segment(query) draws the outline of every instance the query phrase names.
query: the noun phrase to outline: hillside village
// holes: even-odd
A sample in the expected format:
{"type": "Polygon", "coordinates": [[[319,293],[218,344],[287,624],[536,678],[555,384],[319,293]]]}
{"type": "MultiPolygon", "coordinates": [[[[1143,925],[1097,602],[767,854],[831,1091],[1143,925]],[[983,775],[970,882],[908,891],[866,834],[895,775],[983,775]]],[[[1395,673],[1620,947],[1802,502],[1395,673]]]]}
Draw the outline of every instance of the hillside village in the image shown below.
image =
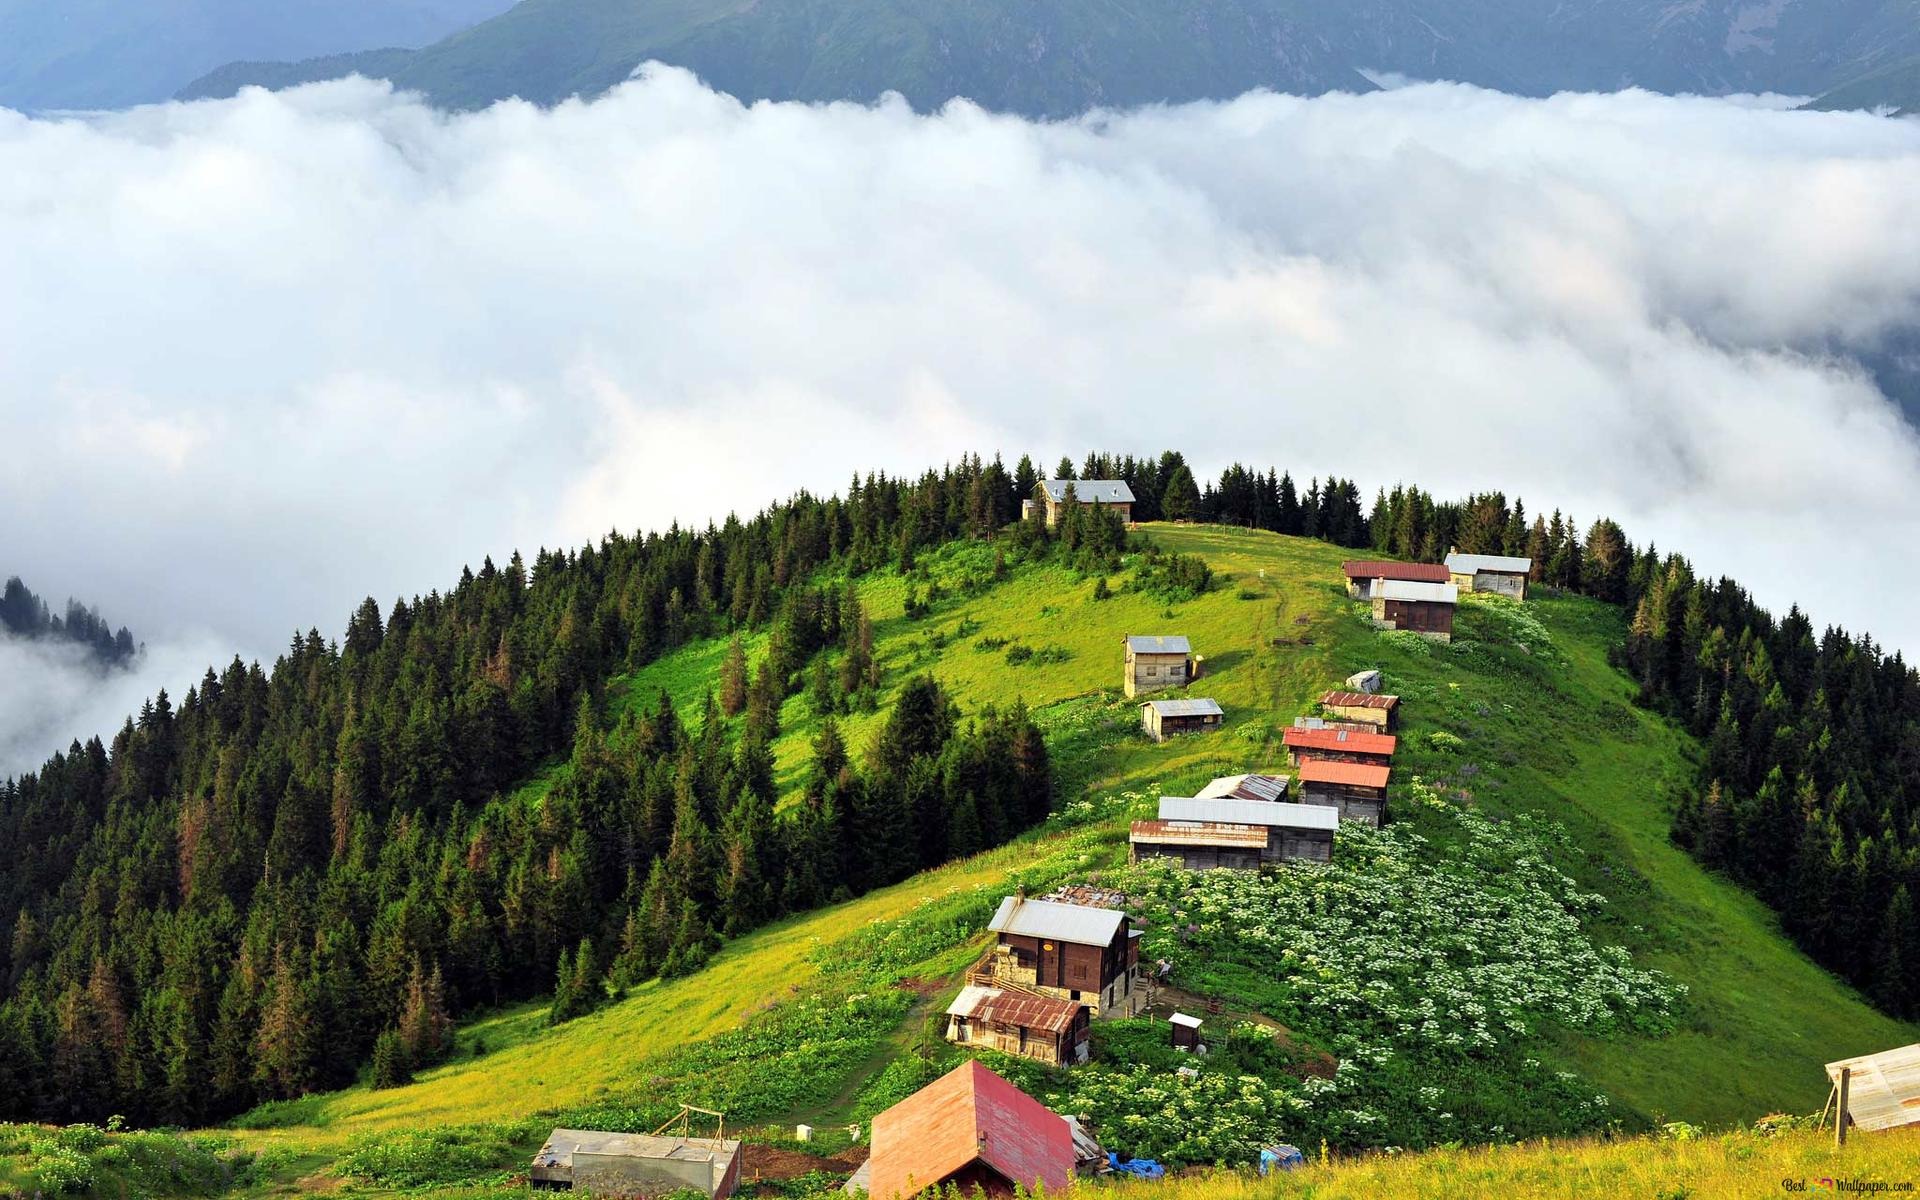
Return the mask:
{"type": "MultiPolygon", "coordinates": [[[[1601,913],[1592,889],[1620,886],[1609,862],[1633,861],[1644,901],[1680,914],[1701,901],[1657,898],[1687,867],[1659,833],[1586,860],[1567,857],[1569,820],[1591,845],[1630,827],[1590,798],[1633,795],[1634,779],[1678,745],[1651,716],[1614,716],[1614,672],[1589,637],[1591,602],[1535,595],[1525,558],[1449,555],[1442,564],[1350,559],[1264,537],[1153,527],[1153,545],[1205,558],[1226,581],[1174,599],[1140,589],[1090,600],[1064,620],[1058,597],[1088,576],[1038,564],[981,585],[976,547],[935,554],[904,587],[883,579],[865,596],[884,631],[874,652],[890,673],[932,668],[962,704],[1036,700],[1064,793],[1060,812],[1010,846],[734,940],[703,970],[643,984],[604,1009],[547,1029],[542,1007],[481,1021],[413,1082],[266,1106],[234,1122],[235,1136],[253,1148],[326,1146],[327,1175],[372,1190],[471,1179],[482,1164],[523,1188],[601,1195],[899,1193],[949,1186],[995,1194],[1107,1177],[1179,1183],[1225,1167],[1283,1189],[1369,1147],[1672,1126],[1665,1098],[1702,1093],[1662,1064],[1678,1053],[1693,1071],[1726,1071],[1724,1031],[1700,1039],[1676,1029],[1689,977],[1715,994],[1716,952],[1676,956],[1639,925],[1601,913]],[[1521,758],[1546,732],[1587,765],[1587,794],[1559,790],[1578,772],[1521,758]],[[1389,958],[1424,944],[1422,970],[1411,977],[1389,958]],[[421,1158],[477,1165],[417,1170],[401,1164],[421,1158]],[[1463,1032],[1479,1065],[1460,1070],[1463,1032]]],[[[1825,1085],[1831,1139],[1842,1081],[1864,1080],[1852,1124],[1903,1111],[1908,1059],[1796,1055],[1782,1074],[1723,1074],[1715,1123],[1741,1123],[1825,1085]]],[[[1799,986],[1761,1028],[1817,1031],[1818,1045],[1891,1050],[1913,1031],[1848,1000],[1804,960],[1766,951],[1767,971],[1799,986]]],[[[721,645],[635,672],[624,691],[695,709],[721,645]]],[[[772,769],[790,781],[818,727],[797,695],[784,704],[772,769]]],[[[1755,914],[1714,900],[1686,917],[1751,940],[1755,914]]],[[[1062,521],[1081,484],[1037,488],[1032,516],[1062,521]]],[[[878,731],[857,713],[845,714],[848,737],[878,731]]]]}

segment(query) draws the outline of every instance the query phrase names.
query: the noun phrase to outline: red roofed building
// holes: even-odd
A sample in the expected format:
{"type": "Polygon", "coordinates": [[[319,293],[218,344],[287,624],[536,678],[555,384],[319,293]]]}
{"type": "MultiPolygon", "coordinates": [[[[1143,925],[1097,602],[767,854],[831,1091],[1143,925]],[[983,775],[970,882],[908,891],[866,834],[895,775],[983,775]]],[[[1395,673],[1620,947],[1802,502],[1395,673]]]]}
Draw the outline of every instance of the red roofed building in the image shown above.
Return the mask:
{"type": "Polygon", "coordinates": [[[1336,808],[1342,819],[1359,820],[1378,827],[1384,819],[1390,768],[1382,764],[1316,760],[1309,760],[1300,764],[1301,803],[1336,808]]]}
{"type": "Polygon", "coordinates": [[[1350,560],[1343,563],[1349,594],[1355,598],[1372,599],[1375,583],[1384,580],[1424,583],[1448,583],[1452,577],[1445,564],[1413,563],[1382,560],[1350,560]]]}
{"type": "Polygon", "coordinates": [[[1076,1168],[1075,1148],[1069,1122],[976,1061],[969,1061],[873,1118],[868,1190],[873,1200],[904,1200],[932,1188],[953,1185],[964,1194],[978,1187],[988,1195],[1011,1196],[1016,1186],[1032,1189],[1042,1186],[1055,1196],[1067,1189],[1076,1168]]]}
{"type": "Polygon", "coordinates": [[[1356,762],[1388,766],[1397,744],[1395,736],[1371,731],[1359,732],[1344,729],[1291,726],[1283,732],[1283,742],[1288,748],[1290,760],[1296,765],[1309,761],[1356,762]]]}

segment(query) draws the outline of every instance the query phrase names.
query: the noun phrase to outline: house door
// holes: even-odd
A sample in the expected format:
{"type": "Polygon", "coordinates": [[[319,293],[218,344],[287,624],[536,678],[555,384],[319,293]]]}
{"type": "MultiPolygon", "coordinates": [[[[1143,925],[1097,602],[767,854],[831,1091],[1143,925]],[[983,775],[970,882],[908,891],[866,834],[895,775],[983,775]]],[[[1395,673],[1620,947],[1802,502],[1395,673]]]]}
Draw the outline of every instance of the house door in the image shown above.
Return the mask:
{"type": "Polygon", "coordinates": [[[1040,969],[1036,978],[1040,984],[1048,986],[1060,986],[1062,981],[1061,957],[1062,951],[1058,945],[1050,941],[1043,941],[1041,946],[1040,969]]]}

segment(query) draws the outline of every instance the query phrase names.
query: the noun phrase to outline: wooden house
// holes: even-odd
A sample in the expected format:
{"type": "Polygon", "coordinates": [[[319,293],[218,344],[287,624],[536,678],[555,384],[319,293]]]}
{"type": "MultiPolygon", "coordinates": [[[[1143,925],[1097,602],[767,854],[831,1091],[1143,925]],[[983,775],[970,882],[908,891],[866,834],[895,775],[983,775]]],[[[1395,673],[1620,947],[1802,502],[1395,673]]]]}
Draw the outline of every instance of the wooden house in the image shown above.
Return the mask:
{"type": "Polygon", "coordinates": [[[1215,700],[1208,698],[1148,701],[1142,705],[1142,728],[1154,741],[1159,742],[1170,736],[1189,733],[1208,732],[1219,728],[1223,720],[1223,710],[1215,700]]]}
{"type": "Polygon", "coordinates": [[[1145,1003],[1146,989],[1139,968],[1139,935],[1123,911],[1011,896],[1004,898],[987,928],[997,935],[997,943],[977,968],[972,982],[1030,988],[1044,995],[1086,1004],[1094,1016],[1132,1016],[1145,1003]]]}
{"type": "Polygon", "coordinates": [[[1390,768],[1382,763],[1350,762],[1310,759],[1299,764],[1301,800],[1304,805],[1323,806],[1334,811],[1340,819],[1358,820],[1377,827],[1384,821],[1390,768]]]}
{"type": "Polygon", "coordinates": [[[1312,760],[1369,763],[1389,766],[1397,744],[1396,736],[1371,730],[1363,731],[1323,727],[1317,728],[1290,726],[1283,733],[1283,742],[1288,750],[1290,763],[1297,766],[1312,760]]]}
{"type": "Polygon", "coordinates": [[[1022,517],[1030,516],[1037,505],[1044,510],[1045,524],[1049,527],[1055,526],[1068,500],[1067,493],[1071,490],[1074,502],[1083,505],[1099,505],[1117,511],[1123,523],[1131,523],[1131,510],[1135,498],[1128,484],[1121,480],[1046,480],[1037,483],[1034,497],[1022,502],[1022,517]]]}
{"type": "Polygon", "coordinates": [[[1431,583],[1447,583],[1450,579],[1448,568],[1441,564],[1400,562],[1384,560],[1349,560],[1342,564],[1350,597],[1370,600],[1379,584],[1388,581],[1431,583]]]}
{"type": "Polygon", "coordinates": [[[1128,635],[1125,639],[1124,688],[1126,696],[1130,698],[1144,692],[1187,686],[1196,676],[1196,666],[1188,638],[1180,635],[1128,635]]]}
{"type": "Polygon", "coordinates": [[[1322,709],[1335,721],[1373,726],[1383,730],[1392,730],[1397,722],[1398,696],[1388,694],[1370,694],[1337,690],[1324,693],[1319,701],[1322,709]]]}
{"type": "Polygon", "coordinates": [[[1436,641],[1450,641],[1459,589],[1452,583],[1432,583],[1385,580],[1376,584],[1371,595],[1372,618],[1375,625],[1382,629],[1415,632],[1436,641]]]}
{"type": "Polygon", "coordinates": [[[533,1190],[572,1191],[603,1197],[658,1196],[689,1189],[696,1190],[715,1200],[726,1200],[738,1186],[743,1159],[741,1142],[716,1138],[675,1137],[556,1128],[536,1155],[530,1170],[530,1183],[533,1190]]]}
{"type": "Polygon", "coordinates": [[[1158,857],[1176,858],[1188,869],[1230,868],[1243,870],[1286,861],[1330,861],[1339,814],[1331,809],[1301,804],[1254,800],[1162,797],[1157,820],[1133,822],[1130,832],[1130,851],[1133,861],[1158,857]]]}
{"type": "Polygon", "coordinates": [[[1531,558],[1493,555],[1450,553],[1444,562],[1451,582],[1463,591],[1505,595],[1517,600],[1525,600],[1533,563],[1531,558]]]}
{"type": "Polygon", "coordinates": [[[907,1200],[924,1192],[952,1187],[957,1195],[971,1195],[976,1188],[987,1196],[1000,1197],[1043,1188],[1050,1195],[1063,1195],[1075,1175],[1076,1149],[1069,1122],[978,1062],[970,1060],[873,1118],[866,1190],[873,1200],[907,1200]]]}
{"type": "Polygon", "coordinates": [[[1215,778],[1195,795],[1200,799],[1239,799],[1275,802],[1286,802],[1292,781],[1290,776],[1278,775],[1246,774],[1215,778]]]}
{"type": "Polygon", "coordinates": [[[949,1022],[946,1039],[957,1044],[987,1048],[1060,1067],[1088,1061],[1090,1016],[1087,1004],[1032,992],[970,983],[964,987],[946,1012],[949,1022]]]}

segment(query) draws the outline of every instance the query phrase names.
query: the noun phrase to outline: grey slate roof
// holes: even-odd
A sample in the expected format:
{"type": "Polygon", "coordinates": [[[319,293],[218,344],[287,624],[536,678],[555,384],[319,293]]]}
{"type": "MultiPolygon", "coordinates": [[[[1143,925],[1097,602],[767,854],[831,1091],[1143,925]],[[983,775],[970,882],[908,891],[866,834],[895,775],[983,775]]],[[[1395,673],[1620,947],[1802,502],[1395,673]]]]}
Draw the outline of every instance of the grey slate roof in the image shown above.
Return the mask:
{"type": "Polygon", "coordinates": [[[1447,556],[1445,564],[1451,572],[1458,574],[1472,574],[1483,571],[1492,573],[1523,574],[1530,572],[1533,560],[1524,557],[1454,553],[1447,556]]]}
{"type": "Polygon", "coordinates": [[[1136,653],[1159,654],[1189,654],[1191,650],[1189,639],[1183,635],[1127,635],[1126,640],[1127,648],[1136,653]]]}
{"type": "Polygon", "coordinates": [[[1338,810],[1333,807],[1253,800],[1162,797],[1159,804],[1159,820],[1171,821],[1250,825],[1335,831],[1339,824],[1338,810]]]}
{"type": "Polygon", "coordinates": [[[1133,503],[1135,498],[1127,482],[1120,480],[1046,480],[1042,484],[1051,500],[1058,502],[1064,500],[1066,490],[1069,484],[1073,486],[1077,501],[1084,503],[1133,503]]]}
{"type": "Polygon", "coordinates": [[[1105,946],[1111,943],[1125,917],[1125,913],[1109,909],[1009,896],[1004,899],[987,927],[993,932],[1044,938],[1084,945],[1105,946]]]}
{"type": "Polygon", "coordinates": [[[1223,711],[1218,702],[1210,698],[1174,699],[1146,701],[1146,706],[1151,707],[1163,718],[1168,717],[1223,715],[1223,711]]]}

